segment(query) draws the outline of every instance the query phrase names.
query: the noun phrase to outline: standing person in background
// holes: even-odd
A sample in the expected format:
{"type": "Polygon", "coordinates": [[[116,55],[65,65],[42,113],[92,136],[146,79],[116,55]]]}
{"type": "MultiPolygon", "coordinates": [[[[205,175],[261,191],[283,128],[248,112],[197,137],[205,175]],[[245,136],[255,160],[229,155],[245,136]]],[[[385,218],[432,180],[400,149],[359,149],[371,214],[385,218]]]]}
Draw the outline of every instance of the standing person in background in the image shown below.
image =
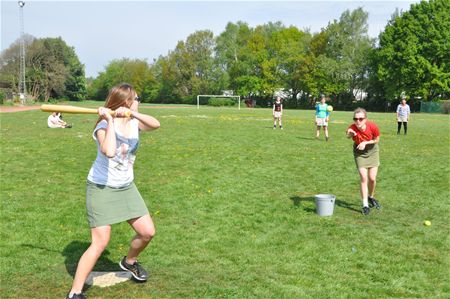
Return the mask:
{"type": "Polygon", "coordinates": [[[328,141],[329,137],[328,132],[328,128],[329,116],[330,114],[328,110],[328,105],[326,104],[326,100],[325,96],[322,95],[321,100],[321,102],[316,104],[315,122],[317,127],[316,132],[316,138],[318,139],[320,135],[320,131],[321,127],[323,127],[326,141],[328,141]]]}
{"type": "Polygon", "coordinates": [[[406,105],[406,101],[403,97],[400,104],[397,107],[396,113],[398,126],[397,131],[397,135],[401,134],[400,133],[402,124],[403,124],[404,130],[404,135],[408,134],[407,133],[407,125],[410,118],[410,107],[407,103],[406,105]]]}
{"type": "Polygon", "coordinates": [[[104,107],[99,107],[98,112],[99,117],[96,123],[93,136],[97,144],[97,156],[90,170],[87,178],[86,207],[92,242],[89,247],[80,258],[71,289],[66,298],[84,299],[82,292],[85,281],[110,240],[111,224],[127,221],[136,233],[132,239],[127,255],[122,258],[119,264],[122,269],[129,272],[137,281],[146,281],[149,273],[137,262],[137,257],[147,246],[155,234],[155,228],[145,203],[134,182],[134,175],[133,168],[139,143],[139,132],[153,130],[159,128],[160,124],[154,117],[138,112],[139,98],[131,85],[127,84],[121,84],[111,89],[105,103],[104,107]],[[110,115],[111,110],[115,111],[114,116],[110,115]]]}
{"type": "Polygon", "coordinates": [[[346,134],[348,138],[352,138],[354,142],[353,149],[354,157],[360,177],[360,191],[363,203],[362,214],[367,216],[370,212],[370,207],[375,207],[380,210],[381,206],[374,197],[378,168],[380,164],[379,159],[379,150],[378,145],[380,137],[380,133],[376,124],[367,120],[367,113],[365,109],[361,108],[357,108],[354,112],[354,123],[348,127],[346,134]]]}
{"type": "Polygon", "coordinates": [[[276,129],[277,119],[278,121],[278,123],[281,130],[283,130],[282,123],[282,118],[283,106],[281,102],[281,98],[279,97],[277,97],[275,102],[273,105],[273,111],[274,123],[274,127],[272,128],[276,129]]]}

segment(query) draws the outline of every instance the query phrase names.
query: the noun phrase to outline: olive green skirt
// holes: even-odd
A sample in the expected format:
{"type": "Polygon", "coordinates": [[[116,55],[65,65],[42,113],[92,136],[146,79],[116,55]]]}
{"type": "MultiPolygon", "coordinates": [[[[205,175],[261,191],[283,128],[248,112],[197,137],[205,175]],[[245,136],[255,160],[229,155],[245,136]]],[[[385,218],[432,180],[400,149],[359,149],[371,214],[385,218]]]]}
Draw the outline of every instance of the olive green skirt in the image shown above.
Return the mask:
{"type": "Polygon", "coordinates": [[[149,214],[148,210],[143,199],[134,183],[122,188],[113,188],[103,185],[97,184],[87,181],[86,202],[86,206],[88,221],[91,228],[113,224],[140,217],[149,214]]]}
{"type": "Polygon", "coordinates": [[[370,168],[377,167],[380,165],[379,154],[379,149],[378,144],[372,144],[366,145],[366,148],[362,151],[357,149],[355,143],[353,149],[354,157],[357,168],[370,168]]]}

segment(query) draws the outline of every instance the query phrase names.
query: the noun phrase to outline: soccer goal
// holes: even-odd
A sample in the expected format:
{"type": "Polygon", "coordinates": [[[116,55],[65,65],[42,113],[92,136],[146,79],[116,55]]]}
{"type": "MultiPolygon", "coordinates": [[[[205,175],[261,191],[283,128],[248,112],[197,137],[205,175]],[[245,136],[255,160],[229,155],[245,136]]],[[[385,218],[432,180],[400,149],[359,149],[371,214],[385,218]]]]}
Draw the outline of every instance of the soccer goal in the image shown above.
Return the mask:
{"type": "Polygon", "coordinates": [[[200,98],[204,97],[211,98],[228,98],[237,99],[238,101],[238,107],[239,111],[241,109],[241,105],[240,96],[222,95],[197,95],[197,109],[201,108],[200,107],[200,98]]]}

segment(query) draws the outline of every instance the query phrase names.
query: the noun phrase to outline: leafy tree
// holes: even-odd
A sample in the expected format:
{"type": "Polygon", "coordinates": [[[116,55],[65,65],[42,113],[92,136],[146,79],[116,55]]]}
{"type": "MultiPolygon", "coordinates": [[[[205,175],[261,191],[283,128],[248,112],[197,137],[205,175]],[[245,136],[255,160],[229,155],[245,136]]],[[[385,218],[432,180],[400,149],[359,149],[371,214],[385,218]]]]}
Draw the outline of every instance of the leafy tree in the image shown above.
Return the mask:
{"type": "Polygon", "coordinates": [[[287,106],[291,106],[298,107],[297,96],[302,92],[306,92],[309,88],[308,83],[310,79],[308,75],[312,66],[309,55],[308,56],[311,39],[311,35],[307,32],[300,31],[296,27],[290,26],[292,27],[282,29],[272,34],[269,41],[270,52],[272,52],[272,57],[276,64],[276,75],[278,86],[289,92],[292,97],[284,104],[287,106]]]}
{"type": "Polygon", "coordinates": [[[250,81],[255,81],[255,78],[251,79],[249,78],[251,70],[251,56],[246,46],[252,32],[251,28],[245,22],[237,22],[236,24],[228,23],[224,31],[216,38],[215,57],[216,63],[223,72],[222,78],[226,80],[224,83],[224,89],[232,89],[241,95],[248,96],[252,93],[255,86],[259,88],[259,84],[251,83],[246,83],[250,81]],[[242,78],[238,79],[240,76],[244,76],[242,78]]]}
{"type": "Polygon", "coordinates": [[[216,49],[219,62],[226,74],[225,78],[229,79],[229,87],[241,95],[248,97],[266,99],[272,97],[274,91],[281,86],[277,74],[277,61],[275,57],[275,49],[271,49],[269,42],[273,34],[285,28],[280,22],[266,24],[252,29],[245,23],[239,22],[236,24],[229,23],[224,31],[217,39],[217,45],[216,49]]]}
{"type": "MultiPolygon", "coordinates": [[[[19,64],[20,66],[19,58],[19,54],[20,40],[17,40],[7,48],[2,51],[0,55],[0,81],[3,86],[8,86],[11,91],[18,94],[18,84],[19,64]]],[[[24,38],[25,42],[25,48],[28,49],[30,45],[34,42],[35,38],[33,36],[26,34],[24,38]]],[[[28,59],[25,64],[28,65],[29,61],[28,59]]],[[[30,83],[26,81],[27,85],[30,83]]]]}
{"type": "Polygon", "coordinates": [[[218,92],[223,84],[218,84],[221,74],[219,66],[215,63],[214,56],[215,40],[212,32],[208,30],[198,31],[188,36],[187,41],[179,41],[175,49],[169,53],[167,57],[159,57],[157,64],[158,77],[162,80],[160,94],[161,97],[167,97],[172,100],[181,100],[186,103],[193,103],[197,94],[214,93],[218,92]]]}
{"type": "Polygon", "coordinates": [[[347,10],[341,14],[339,21],[335,20],[327,26],[323,33],[318,39],[325,38],[326,42],[325,48],[319,39],[313,48],[319,54],[316,58],[316,66],[314,76],[319,84],[317,87],[323,93],[330,95],[344,105],[348,105],[355,99],[354,92],[365,90],[367,86],[368,68],[367,54],[373,46],[373,40],[369,38],[367,31],[368,27],[367,23],[368,15],[361,7],[353,11],[347,10]]]}
{"type": "MultiPolygon", "coordinates": [[[[34,99],[46,101],[50,98],[67,98],[71,100],[80,100],[84,98],[86,94],[86,83],[84,73],[84,67],[78,59],[73,48],[69,47],[61,38],[48,38],[38,39],[28,36],[26,39],[26,65],[27,93],[31,95],[34,99]]],[[[19,72],[19,57],[18,53],[19,41],[3,52],[1,56],[2,74],[1,81],[10,83],[15,92],[17,83],[16,77],[19,72]]]]}
{"type": "Polygon", "coordinates": [[[153,100],[157,91],[154,90],[157,85],[155,77],[148,63],[144,60],[136,59],[133,60],[126,58],[119,60],[113,60],[105,67],[105,71],[100,73],[98,77],[94,79],[90,87],[89,95],[92,99],[101,100],[105,100],[110,89],[116,85],[125,82],[130,84],[134,87],[136,91],[141,97],[143,102],[149,102],[153,100]]]}
{"type": "Polygon", "coordinates": [[[380,81],[386,98],[393,100],[399,97],[403,92],[412,97],[420,97],[426,100],[433,100],[442,97],[449,98],[450,92],[450,2],[446,0],[430,0],[411,5],[410,11],[394,14],[385,29],[380,35],[380,40],[373,63],[375,63],[373,76],[380,81]]]}

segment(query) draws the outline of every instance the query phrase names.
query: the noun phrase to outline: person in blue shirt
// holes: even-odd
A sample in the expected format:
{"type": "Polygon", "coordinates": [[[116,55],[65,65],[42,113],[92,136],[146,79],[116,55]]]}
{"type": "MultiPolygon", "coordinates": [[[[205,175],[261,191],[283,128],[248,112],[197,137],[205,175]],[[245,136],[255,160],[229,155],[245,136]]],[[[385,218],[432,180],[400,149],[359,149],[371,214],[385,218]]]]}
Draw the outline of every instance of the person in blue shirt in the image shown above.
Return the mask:
{"type": "Polygon", "coordinates": [[[320,135],[320,131],[321,127],[323,127],[326,141],[328,141],[329,137],[328,132],[328,128],[329,116],[330,114],[328,110],[328,105],[326,104],[326,100],[325,96],[322,96],[321,99],[320,103],[317,103],[315,109],[316,107],[315,114],[315,122],[317,127],[316,134],[316,138],[318,139],[320,135]]]}

